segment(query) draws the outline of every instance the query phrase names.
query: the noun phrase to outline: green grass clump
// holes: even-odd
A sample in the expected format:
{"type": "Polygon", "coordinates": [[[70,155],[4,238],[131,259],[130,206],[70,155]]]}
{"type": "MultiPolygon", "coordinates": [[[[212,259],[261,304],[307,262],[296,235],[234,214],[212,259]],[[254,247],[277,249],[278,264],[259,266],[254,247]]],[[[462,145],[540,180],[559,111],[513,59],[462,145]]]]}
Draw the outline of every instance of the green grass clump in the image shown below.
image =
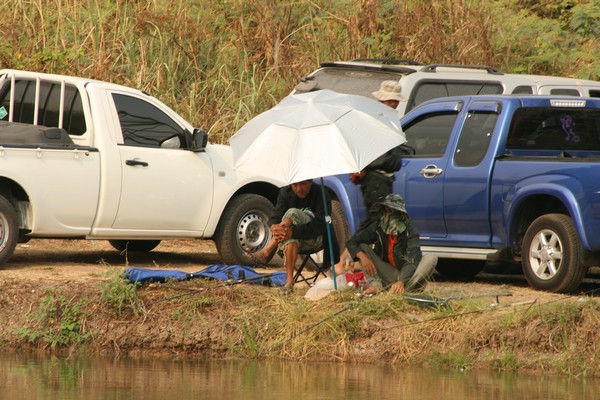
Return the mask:
{"type": "Polygon", "coordinates": [[[116,310],[118,314],[122,314],[125,310],[132,311],[137,314],[141,311],[142,305],[137,292],[137,288],[140,286],[139,282],[133,283],[126,279],[121,270],[117,268],[112,268],[107,271],[106,275],[108,280],[100,284],[101,298],[112,306],[116,310]]]}
{"type": "Polygon", "coordinates": [[[61,291],[53,290],[47,295],[42,297],[37,310],[28,315],[28,326],[18,329],[18,334],[24,339],[31,343],[36,344],[40,342],[46,343],[53,347],[67,346],[80,344],[86,341],[91,337],[91,333],[85,327],[85,322],[88,315],[86,309],[88,302],[84,299],[66,299],[61,291]]]}

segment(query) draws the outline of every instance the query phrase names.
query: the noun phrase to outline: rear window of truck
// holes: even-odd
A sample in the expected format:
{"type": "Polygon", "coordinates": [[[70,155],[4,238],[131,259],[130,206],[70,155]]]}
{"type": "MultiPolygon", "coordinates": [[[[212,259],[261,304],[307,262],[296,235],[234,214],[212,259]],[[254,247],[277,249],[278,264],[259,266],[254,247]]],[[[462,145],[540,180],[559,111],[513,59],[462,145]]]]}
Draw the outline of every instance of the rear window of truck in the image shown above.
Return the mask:
{"type": "MultiPolygon", "coordinates": [[[[36,100],[36,80],[15,80],[14,107],[12,121],[21,123],[34,124],[50,127],[59,127],[60,116],[61,87],[60,83],[41,81],[40,85],[37,111],[38,111],[37,121],[34,121],[36,100]]],[[[71,135],[81,136],[87,131],[81,97],[76,87],[66,83],[64,95],[64,104],[62,114],[62,127],[71,135]]],[[[11,86],[10,81],[0,90],[0,107],[4,107],[6,114],[2,120],[8,121],[10,116],[10,108],[11,86]]]]}

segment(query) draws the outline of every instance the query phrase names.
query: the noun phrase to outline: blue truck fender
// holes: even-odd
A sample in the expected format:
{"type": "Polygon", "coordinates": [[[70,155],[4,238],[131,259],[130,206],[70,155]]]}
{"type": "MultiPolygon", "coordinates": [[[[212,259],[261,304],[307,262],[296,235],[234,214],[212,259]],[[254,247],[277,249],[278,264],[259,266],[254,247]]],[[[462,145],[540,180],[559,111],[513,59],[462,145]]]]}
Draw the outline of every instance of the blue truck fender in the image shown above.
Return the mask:
{"type": "MultiPolygon", "coordinates": [[[[526,202],[534,196],[550,196],[560,201],[572,219],[576,227],[582,245],[587,251],[591,249],[584,226],[583,220],[578,201],[572,190],[562,185],[555,183],[535,183],[531,184],[524,182],[519,182],[519,186],[524,185],[515,190],[514,187],[507,191],[504,201],[504,211],[505,219],[504,226],[510,227],[507,236],[506,244],[513,243],[516,239],[517,226],[519,222],[519,217],[526,202]]],[[[564,175],[559,177],[564,179],[564,175]]],[[[560,213],[560,210],[555,211],[560,213]]]]}

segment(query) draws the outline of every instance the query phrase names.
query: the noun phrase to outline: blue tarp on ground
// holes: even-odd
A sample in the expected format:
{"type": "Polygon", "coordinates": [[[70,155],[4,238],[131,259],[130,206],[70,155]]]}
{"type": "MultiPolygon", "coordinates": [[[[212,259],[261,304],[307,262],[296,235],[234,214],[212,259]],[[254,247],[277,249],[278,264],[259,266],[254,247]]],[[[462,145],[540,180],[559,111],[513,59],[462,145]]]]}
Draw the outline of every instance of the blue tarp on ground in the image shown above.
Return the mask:
{"type": "Polygon", "coordinates": [[[170,279],[172,280],[183,281],[200,277],[209,278],[225,281],[244,281],[244,283],[257,284],[276,286],[284,286],[286,278],[286,273],[282,271],[264,274],[257,273],[253,268],[249,266],[214,264],[198,272],[190,273],[178,270],[161,270],[141,268],[128,268],[124,270],[126,277],[133,283],[138,282],[142,283],[151,282],[164,282],[170,279]]]}

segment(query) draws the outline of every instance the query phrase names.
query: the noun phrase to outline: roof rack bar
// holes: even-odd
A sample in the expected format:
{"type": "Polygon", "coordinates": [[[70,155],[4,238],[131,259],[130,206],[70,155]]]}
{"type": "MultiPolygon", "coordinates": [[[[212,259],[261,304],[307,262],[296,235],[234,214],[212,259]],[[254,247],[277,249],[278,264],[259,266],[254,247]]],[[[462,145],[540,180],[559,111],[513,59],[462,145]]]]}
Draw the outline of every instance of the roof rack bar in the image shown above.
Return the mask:
{"type": "Polygon", "coordinates": [[[419,65],[423,65],[417,61],[409,59],[398,59],[376,58],[356,58],[358,59],[354,59],[351,61],[358,62],[376,62],[386,64],[392,64],[419,65]]]}
{"type": "Polygon", "coordinates": [[[471,65],[447,64],[431,64],[423,67],[421,70],[423,72],[438,72],[435,70],[439,67],[461,68],[464,69],[479,69],[487,71],[490,74],[499,75],[503,75],[504,73],[497,69],[492,67],[487,66],[471,65]]]}
{"type": "Polygon", "coordinates": [[[359,64],[353,61],[335,61],[333,62],[327,61],[319,63],[321,67],[330,67],[347,68],[369,70],[373,70],[385,72],[390,72],[406,74],[410,74],[416,72],[416,69],[401,65],[374,64],[366,63],[359,64]]]}

